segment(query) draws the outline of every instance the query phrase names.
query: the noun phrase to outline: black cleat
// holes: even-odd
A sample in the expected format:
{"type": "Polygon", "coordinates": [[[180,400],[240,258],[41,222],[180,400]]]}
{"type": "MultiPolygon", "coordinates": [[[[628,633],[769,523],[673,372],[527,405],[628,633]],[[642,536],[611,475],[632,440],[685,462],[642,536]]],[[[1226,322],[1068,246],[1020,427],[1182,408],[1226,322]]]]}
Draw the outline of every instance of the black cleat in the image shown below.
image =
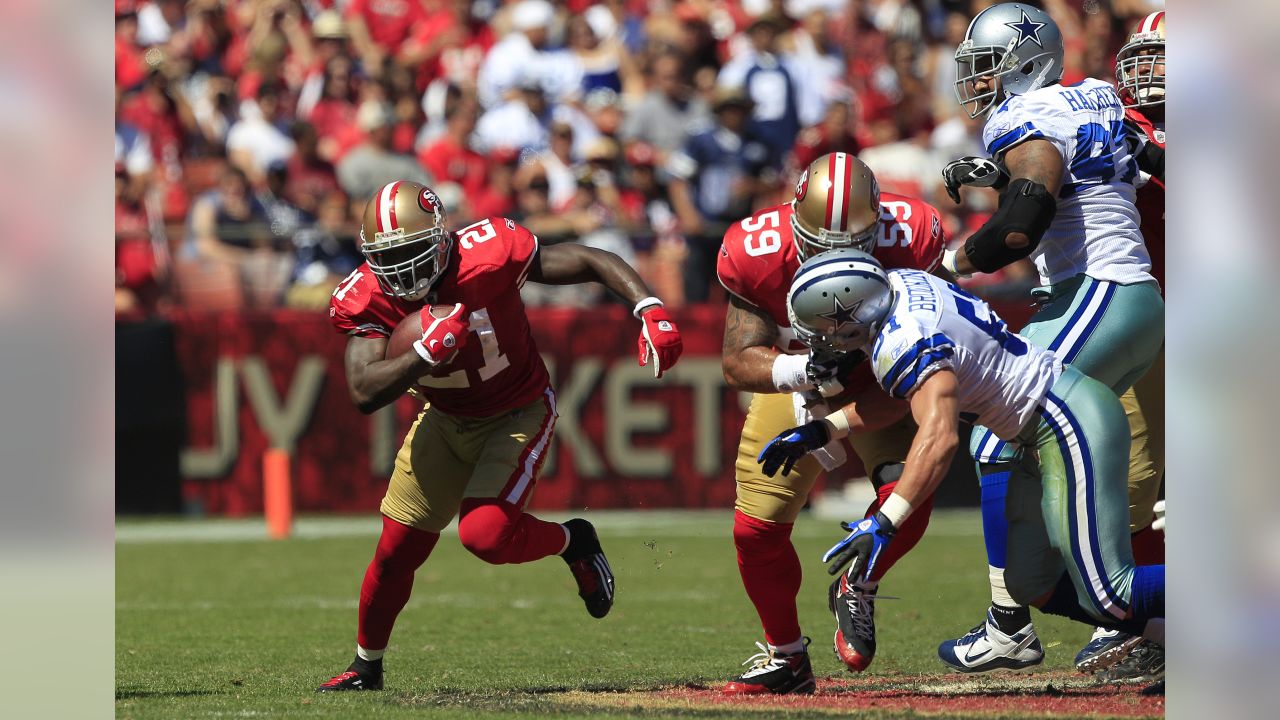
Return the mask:
{"type": "Polygon", "coordinates": [[[315,689],[319,693],[330,692],[370,690],[383,690],[383,673],[381,660],[367,661],[357,658],[344,672],[332,678],[315,689]]]}
{"type": "Polygon", "coordinates": [[[1149,640],[1143,639],[1133,647],[1129,654],[1111,667],[1098,673],[1095,677],[1104,682],[1129,683],[1152,683],[1163,681],[1165,670],[1165,656],[1163,647],[1149,640]]]}
{"type": "Polygon", "coordinates": [[[806,650],[791,655],[770,651],[764,644],[756,643],[762,651],[742,663],[751,665],[750,669],[724,686],[721,693],[729,695],[796,694],[811,694],[815,692],[816,682],[807,650],[809,638],[804,639],[806,650]]]}
{"type": "Polygon", "coordinates": [[[569,544],[562,557],[568,565],[578,586],[579,594],[583,600],[590,615],[595,618],[603,618],[609,613],[614,601],[614,577],[599,542],[593,524],[583,519],[575,518],[564,523],[570,534],[569,544]]]}
{"type": "Polygon", "coordinates": [[[829,610],[834,614],[837,624],[833,645],[837,657],[852,672],[862,672],[872,663],[876,650],[876,643],[874,617],[874,589],[869,589],[857,584],[850,584],[846,575],[842,574],[829,586],[829,610]]]}

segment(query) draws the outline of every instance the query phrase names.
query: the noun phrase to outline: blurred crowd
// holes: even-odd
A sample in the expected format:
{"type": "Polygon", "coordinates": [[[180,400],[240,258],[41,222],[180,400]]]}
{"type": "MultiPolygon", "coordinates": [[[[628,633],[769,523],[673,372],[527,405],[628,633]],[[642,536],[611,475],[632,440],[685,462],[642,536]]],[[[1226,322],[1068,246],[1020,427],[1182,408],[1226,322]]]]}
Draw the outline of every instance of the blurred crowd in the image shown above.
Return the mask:
{"type": "MultiPolygon", "coordinates": [[[[323,308],[335,284],[361,262],[357,238],[363,205],[382,183],[406,178],[431,185],[446,203],[455,230],[492,213],[515,218],[547,243],[578,242],[614,251],[630,262],[671,305],[720,299],[714,259],[724,229],[753,210],[789,200],[800,170],[827,151],[856,152],[875,171],[882,190],[924,198],[943,211],[952,243],[960,243],[995,207],[991,191],[967,189],[964,207],[954,205],[941,188],[940,168],[956,156],[980,153],[981,120],[970,120],[953,99],[954,51],[970,21],[991,0],[559,0],[115,0],[116,312],[143,315],[173,307],[220,309],[278,307],[323,308]]],[[[1067,39],[1065,84],[1089,76],[1113,79],[1115,53],[1136,21],[1162,0],[1042,0],[1067,39]]],[[[1026,265],[974,281],[987,294],[1019,292],[1035,281],[1026,265]]],[[[587,290],[527,287],[527,302],[590,305],[603,299],[587,290]]]]}

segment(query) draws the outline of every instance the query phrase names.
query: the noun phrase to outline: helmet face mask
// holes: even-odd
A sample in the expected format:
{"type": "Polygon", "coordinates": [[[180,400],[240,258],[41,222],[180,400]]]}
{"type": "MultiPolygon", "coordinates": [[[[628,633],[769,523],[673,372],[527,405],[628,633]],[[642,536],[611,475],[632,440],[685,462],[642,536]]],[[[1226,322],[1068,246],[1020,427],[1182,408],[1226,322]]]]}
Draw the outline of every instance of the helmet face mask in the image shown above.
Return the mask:
{"type": "Polygon", "coordinates": [[[787,304],[789,321],[798,338],[813,350],[831,354],[849,353],[870,345],[879,333],[892,306],[892,295],[886,273],[877,261],[867,253],[850,249],[841,249],[821,253],[805,261],[797,272],[790,289],[787,304]]]}
{"type": "Polygon", "coordinates": [[[955,53],[957,72],[954,87],[957,102],[974,118],[990,111],[1006,96],[1023,94],[1058,81],[1062,75],[1064,50],[1060,31],[1050,16],[1037,8],[1016,3],[1003,3],[986,9],[974,18],[955,53]]]}
{"type": "Polygon", "coordinates": [[[1119,94],[1125,107],[1149,108],[1163,105],[1165,100],[1165,12],[1157,12],[1145,17],[1117,54],[1116,76],[1119,94]]]}
{"type": "Polygon", "coordinates": [[[448,266],[453,240],[447,228],[447,212],[433,191],[415,183],[401,181],[385,185],[367,205],[360,233],[361,251],[384,292],[405,300],[415,301],[423,299],[443,275],[448,266]]]}
{"type": "Polygon", "coordinates": [[[790,221],[798,254],[802,260],[822,252],[837,249],[854,249],[869,253],[874,248],[881,215],[879,188],[872,171],[854,155],[840,152],[824,155],[811,163],[800,176],[791,205],[793,210],[790,221]]]}

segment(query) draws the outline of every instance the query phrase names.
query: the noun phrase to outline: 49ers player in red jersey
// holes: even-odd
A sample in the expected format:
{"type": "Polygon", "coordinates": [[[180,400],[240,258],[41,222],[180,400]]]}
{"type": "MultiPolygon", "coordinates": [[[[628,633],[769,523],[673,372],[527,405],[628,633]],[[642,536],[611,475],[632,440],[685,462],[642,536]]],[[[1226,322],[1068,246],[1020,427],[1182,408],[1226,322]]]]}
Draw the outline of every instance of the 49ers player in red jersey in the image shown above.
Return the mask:
{"type": "MultiPolygon", "coordinates": [[[[889,268],[937,269],[946,243],[937,210],[921,200],[880,192],[870,168],[850,153],[830,153],[812,162],[801,176],[792,202],[760,211],[729,228],[717,265],[720,282],[731,292],[723,348],[724,375],[731,388],[753,393],[735,464],[736,500],[734,539],[742,581],[761,621],[766,637],[748,670],[724,687],[726,694],[813,693],[815,682],[798,619],[796,600],[801,584],[801,566],[790,537],[793,523],[805,503],[822,464],[835,468],[845,457],[844,445],[832,444],[818,458],[806,457],[786,476],[765,476],[756,459],[766,443],[779,433],[809,419],[801,414],[826,414],[820,397],[840,394],[841,404],[853,400],[863,422],[849,438],[877,488],[878,499],[867,512],[872,515],[892,492],[916,429],[905,403],[891,399],[876,385],[868,364],[855,360],[848,366],[813,362],[791,328],[785,300],[792,279],[803,259],[828,249],[848,247],[871,252],[889,268]]],[[[843,574],[830,586],[829,603],[837,621],[835,652],[852,671],[868,667],[875,653],[874,594],[882,575],[918,541],[927,526],[932,499],[921,513],[912,514],[866,584],[852,582],[843,574]]]]}
{"type": "MultiPolygon", "coordinates": [[[[1165,183],[1163,175],[1163,155],[1166,143],[1164,115],[1165,101],[1165,11],[1150,13],[1139,22],[1117,55],[1116,73],[1118,94],[1125,107],[1125,124],[1138,148],[1134,153],[1139,165],[1136,205],[1140,215],[1140,228],[1152,263],[1151,273],[1164,289],[1165,219],[1165,183]]],[[[1163,348],[1149,370],[1120,398],[1131,429],[1132,442],[1129,477],[1130,529],[1135,562],[1144,565],[1164,564],[1164,533],[1152,527],[1165,467],[1165,400],[1164,353],[1163,348]]],[[[1164,673],[1164,650],[1157,644],[1142,638],[1124,659],[1097,676],[1107,681],[1161,680],[1164,673]]],[[[1100,628],[1077,657],[1077,664],[1096,653],[1131,640],[1129,635],[1100,628]]]]}
{"type": "Polygon", "coordinates": [[[406,180],[386,184],[367,204],[361,230],[361,249],[366,259],[333,292],[329,316],[337,330],[349,336],[345,357],[348,388],[355,405],[366,414],[390,403],[414,386],[429,402],[405,437],[382,505],[383,529],[360,591],[356,658],[346,670],[318,687],[318,692],[383,688],[382,660],[396,617],[409,598],[415,570],[428,558],[442,531],[457,515],[460,543],[480,559],[493,564],[524,563],[559,554],[568,565],[590,615],[604,618],[613,604],[614,579],[591,523],[577,518],[562,524],[543,521],[524,511],[532,495],[556,422],[555,394],[533,338],[519,291],[525,280],[549,284],[602,283],[634,306],[633,315],[641,321],[639,363],[653,362],[657,377],[677,363],[683,345],[677,328],[634,270],[614,254],[574,244],[540,247],[536,236],[511,220],[493,216],[451,233],[444,207],[433,190],[406,180]],[[428,304],[452,307],[446,317],[434,319],[410,352],[386,358],[389,336],[402,319],[428,304]]]}

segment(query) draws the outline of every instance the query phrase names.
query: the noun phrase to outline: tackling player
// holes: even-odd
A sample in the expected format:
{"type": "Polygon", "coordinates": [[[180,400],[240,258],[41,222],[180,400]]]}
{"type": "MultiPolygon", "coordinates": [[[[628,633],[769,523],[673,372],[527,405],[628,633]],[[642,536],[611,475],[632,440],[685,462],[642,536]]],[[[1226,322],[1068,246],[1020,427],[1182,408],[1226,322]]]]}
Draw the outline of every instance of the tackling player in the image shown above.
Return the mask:
{"type": "MultiPolygon", "coordinates": [[[[1117,54],[1116,73],[1118,93],[1125,108],[1125,123],[1135,145],[1144,140],[1135,152],[1139,168],[1136,203],[1141,219],[1141,231],[1152,262],[1152,274],[1163,288],[1165,189],[1163,163],[1165,143],[1164,111],[1165,93],[1165,11],[1144,16],[1117,54]]],[[[1164,473],[1164,354],[1163,347],[1153,366],[1120,398],[1131,428],[1133,447],[1130,461],[1129,492],[1131,531],[1135,561],[1140,564],[1164,563],[1164,533],[1153,529],[1154,511],[1164,473]]],[[[1162,645],[1143,641],[1122,662],[1098,675],[1103,680],[1154,680],[1164,675],[1164,654],[1162,645]]],[[[1076,657],[1076,665],[1085,665],[1094,654],[1128,641],[1128,635],[1102,627],[1076,657]]]]}
{"type": "MultiPolygon", "coordinates": [[[[973,117],[987,115],[982,138],[990,156],[1007,167],[1010,179],[992,218],[969,238],[961,252],[948,252],[943,265],[957,274],[994,271],[1024,257],[1032,257],[1047,289],[1041,292],[1043,305],[1023,330],[1027,337],[1121,395],[1150,368],[1163,344],[1163,304],[1139,227],[1134,184],[1138,171],[1120,98],[1110,84],[1090,77],[1068,88],[1059,84],[1064,53],[1060,30],[1048,14],[1030,5],[1003,2],[976,15],[956,51],[958,100],[973,117]]],[[[1023,450],[986,428],[974,427],[970,449],[979,469],[992,601],[986,619],[961,638],[942,642],[937,652],[945,664],[964,673],[1039,665],[1044,654],[1027,609],[1011,596],[1005,584],[1007,522],[1004,501],[1023,450]]],[[[966,158],[944,168],[944,180],[950,188],[969,183],[977,164],[966,158]]],[[[1116,646],[1082,660],[1082,669],[1096,669],[1129,649],[1116,646]]],[[[989,185],[991,172],[977,181],[989,185]]]]}
{"type": "MultiPolygon", "coordinates": [[[[922,201],[879,191],[871,170],[851,153],[832,153],[813,161],[800,176],[793,202],[764,209],[732,226],[723,239],[717,270],[720,281],[730,293],[723,349],[724,373],[730,388],[754,393],[742,432],[735,469],[736,504],[733,535],[743,584],[764,628],[766,645],[746,663],[752,667],[723,688],[729,694],[813,692],[814,678],[798,619],[796,600],[801,584],[801,566],[790,537],[794,520],[805,504],[820,468],[817,458],[802,462],[790,476],[773,478],[762,474],[755,459],[766,440],[797,422],[797,413],[825,413],[820,395],[836,395],[858,404],[868,426],[850,439],[882,499],[891,493],[915,429],[904,403],[892,400],[877,388],[869,369],[852,356],[827,365],[810,364],[806,347],[796,339],[786,312],[787,285],[803,259],[830,248],[857,248],[874,252],[887,266],[936,270],[945,244],[938,211],[922,201]]],[[[851,670],[865,670],[875,654],[874,599],[879,580],[895,561],[916,543],[927,526],[930,505],[926,502],[900,533],[898,543],[870,577],[855,582],[843,575],[832,583],[828,600],[837,621],[834,649],[851,670]]],[[[833,468],[844,461],[844,444],[833,444],[821,461],[833,468]]]]}
{"type": "Polygon", "coordinates": [[[491,564],[524,563],[559,554],[568,565],[589,613],[598,619],[610,612],[615,581],[591,523],[577,518],[562,524],[543,521],[524,511],[532,495],[557,417],[548,372],[535,345],[519,290],[526,280],[559,285],[598,281],[635,306],[633,313],[642,323],[639,364],[654,363],[656,376],[674,366],[683,348],[678,330],[634,270],[612,253],[573,244],[540,247],[536,236],[511,220],[493,216],[451,233],[443,204],[431,189],[408,181],[389,182],[366,204],[361,231],[361,250],[367,260],[335,288],[329,313],[336,330],[349,335],[345,358],[348,387],[353,402],[366,414],[393,402],[413,386],[429,402],[404,439],[382,505],[382,532],[360,591],[356,656],[349,668],[318,687],[317,692],[382,689],[382,661],[396,617],[409,599],[415,570],[424,563],[438,541],[440,532],[458,515],[458,539],[472,554],[491,564]],[[385,358],[389,336],[404,317],[429,305],[453,306],[447,316],[432,321],[410,352],[385,358]]]}
{"type": "MultiPolygon", "coordinates": [[[[957,447],[957,424],[962,417],[985,425],[1003,441],[1035,450],[1022,455],[1010,481],[1006,504],[1008,561],[1004,578],[1014,601],[1089,624],[1099,623],[1163,643],[1164,617],[1164,565],[1134,566],[1129,539],[1126,488],[1129,436],[1123,411],[1112,389],[1013,332],[983,301],[947,282],[917,270],[885,270],[870,256],[855,250],[822,253],[804,262],[790,287],[787,304],[797,333],[813,350],[831,354],[869,352],[877,381],[891,396],[908,401],[919,427],[897,487],[874,515],[846,528],[851,532],[824,555],[823,561],[851,562],[850,574],[869,575],[892,548],[895,534],[941,483],[957,447]]],[[[800,458],[861,424],[858,408],[845,406],[826,417],[780,433],[759,455],[764,474],[787,473],[800,458]]]]}

